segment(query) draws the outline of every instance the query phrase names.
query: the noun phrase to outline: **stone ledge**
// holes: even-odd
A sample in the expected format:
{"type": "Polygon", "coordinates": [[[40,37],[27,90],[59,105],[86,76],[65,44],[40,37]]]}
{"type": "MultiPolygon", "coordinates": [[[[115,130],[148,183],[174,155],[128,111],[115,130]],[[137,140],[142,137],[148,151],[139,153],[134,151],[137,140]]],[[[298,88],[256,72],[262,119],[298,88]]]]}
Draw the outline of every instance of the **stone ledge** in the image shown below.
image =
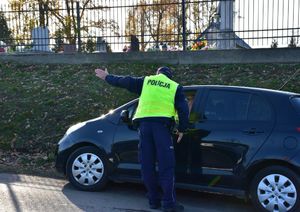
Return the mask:
{"type": "Polygon", "coordinates": [[[10,54],[0,53],[0,61],[11,61],[20,63],[37,64],[85,64],[92,63],[90,64],[109,63],[128,63],[132,62],[143,63],[168,64],[238,64],[261,63],[300,63],[300,48],[279,48],[277,49],[257,49],[221,50],[195,51],[188,51],[184,52],[180,51],[166,52],[139,52],[117,53],[60,53],[56,54],[52,53],[24,53],[10,54]]]}

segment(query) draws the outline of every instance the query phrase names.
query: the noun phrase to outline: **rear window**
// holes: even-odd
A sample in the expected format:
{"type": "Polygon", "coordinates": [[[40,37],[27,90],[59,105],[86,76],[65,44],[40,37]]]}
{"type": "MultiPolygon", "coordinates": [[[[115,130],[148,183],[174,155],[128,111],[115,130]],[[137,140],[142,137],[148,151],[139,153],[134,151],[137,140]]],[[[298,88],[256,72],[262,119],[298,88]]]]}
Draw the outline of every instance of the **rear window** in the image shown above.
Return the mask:
{"type": "Polygon", "coordinates": [[[242,121],[247,119],[247,109],[249,101],[250,95],[247,93],[231,91],[211,90],[208,96],[204,112],[204,118],[207,120],[211,120],[232,121],[242,121]]]}
{"type": "Polygon", "coordinates": [[[291,100],[292,105],[293,105],[299,115],[300,113],[300,97],[293,97],[291,100]]]}
{"type": "Polygon", "coordinates": [[[251,101],[248,113],[248,120],[255,121],[270,121],[272,118],[272,109],[268,102],[263,98],[259,96],[253,95],[251,101]]]}

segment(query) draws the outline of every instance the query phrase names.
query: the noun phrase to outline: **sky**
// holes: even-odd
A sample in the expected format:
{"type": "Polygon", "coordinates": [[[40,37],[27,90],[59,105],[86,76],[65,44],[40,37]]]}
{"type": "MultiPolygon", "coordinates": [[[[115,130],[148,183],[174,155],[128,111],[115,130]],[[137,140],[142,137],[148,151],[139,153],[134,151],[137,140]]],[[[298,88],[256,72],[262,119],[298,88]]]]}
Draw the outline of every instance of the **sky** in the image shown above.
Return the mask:
{"type": "MultiPolygon", "coordinates": [[[[237,9],[236,14],[235,29],[241,31],[249,29],[249,30],[262,30],[256,32],[242,33],[237,33],[245,38],[250,37],[278,37],[279,44],[286,47],[289,42],[290,38],[279,38],[282,36],[286,36],[299,35],[300,19],[300,0],[236,0],[235,5],[237,9]],[[287,30],[287,28],[296,28],[293,30],[287,30]],[[256,14],[252,16],[248,14],[256,14]],[[269,31],[261,31],[267,29],[269,31]],[[280,29],[282,30],[275,30],[280,29]]],[[[249,42],[250,46],[263,47],[265,43],[270,44],[272,41],[272,39],[261,39],[259,40],[252,40],[249,42]]]]}

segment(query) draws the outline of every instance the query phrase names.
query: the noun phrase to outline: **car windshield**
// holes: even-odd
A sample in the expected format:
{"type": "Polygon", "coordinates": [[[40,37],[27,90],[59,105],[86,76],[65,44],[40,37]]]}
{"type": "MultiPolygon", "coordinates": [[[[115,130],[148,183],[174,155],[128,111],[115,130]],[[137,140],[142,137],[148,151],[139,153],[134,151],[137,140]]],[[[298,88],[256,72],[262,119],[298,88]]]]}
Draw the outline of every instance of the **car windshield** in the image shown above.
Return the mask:
{"type": "Polygon", "coordinates": [[[300,113],[300,97],[299,96],[297,97],[293,97],[291,100],[292,105],[293,105],[299,115],[300,113]]]}

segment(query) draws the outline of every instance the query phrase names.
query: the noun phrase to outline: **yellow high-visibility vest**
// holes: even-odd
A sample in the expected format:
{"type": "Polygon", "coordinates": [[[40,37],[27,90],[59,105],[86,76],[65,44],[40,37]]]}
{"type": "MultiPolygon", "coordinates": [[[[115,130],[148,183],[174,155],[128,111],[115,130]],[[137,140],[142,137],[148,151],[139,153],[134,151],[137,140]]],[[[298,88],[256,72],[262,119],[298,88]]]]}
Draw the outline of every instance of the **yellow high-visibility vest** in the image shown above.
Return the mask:
{"type": "Polygon", "coordinates": [[[133,119],[143,118],[148,117],[165,117],[170,118],[175,117],[176,113],[174,104],[175,100],[176,91],[179,84],[173,81],[163,74],[156,75],[150,76],[145,77],[143,84],[142,92],[140,96],[138,106],[135,114],[133,119]]]}

